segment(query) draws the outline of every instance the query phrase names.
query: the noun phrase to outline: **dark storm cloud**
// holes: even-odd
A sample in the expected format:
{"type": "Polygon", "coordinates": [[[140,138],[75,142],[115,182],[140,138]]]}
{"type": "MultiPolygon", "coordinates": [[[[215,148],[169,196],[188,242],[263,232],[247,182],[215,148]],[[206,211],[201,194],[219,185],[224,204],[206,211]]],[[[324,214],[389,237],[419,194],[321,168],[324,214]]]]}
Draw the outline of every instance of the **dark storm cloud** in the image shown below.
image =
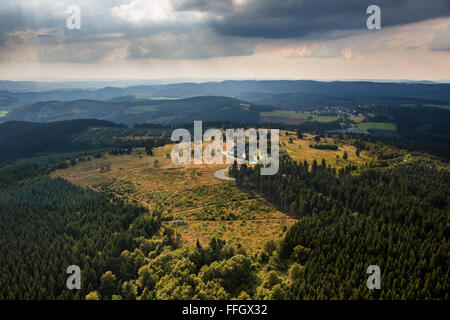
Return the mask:
{"type": "MultiPolygon", "coordinates": [[[[211,26],[220,34],[245,37],[280,38],[321,38],[323,34],[337,31],[356,30],[365,30],[367,15],[366,10],[369,5],[376,4],[380,6],[382,18],[382,27],[386,27],[417,22],[433,18],[450,16],[450,0],[393,0],[389,1],[369,0],[344,0],[340,1],[332,0],[251,0],[238,2],[230,0],[175,0],[176,7],[180,10],[197,10],[209,12],[216,14],[223,14],[223,18],[211,21],[211,26]]],[[[342,37],[342,32],[336,34],[342,37]]]]}
{"type": "Polygon", "coordinates": [[[173,5],[176,10],[185,11],[200,11],[204,12],[225,13],[229,13],[233,10],[237,3],[230,0],[172,0],[173,5]]]}
{"type": "Polygon", "coordinates": [[[81,9],[81,30],[70,30],[66,28],[66,19],[70,15],[66,13],[67,3],[57,7],[49,0],[45,0],[33,6],[25,1],[7,1],[0,3],[0,50],[5,49],[14,50],[17,44],[26,43],[30,46],[35,45],[38,59],[43,62],[96,63],[109,55],[116,49],[124,49],[126,59],[144,59],[148,58],[169,59],[202,59],[218,57],[251,55],[256,41],[247,41],[243,42],[237,39],[216,34],[204,21],[195,21],[171,18],[162,21],[147,19],[136,21],[124,19],[114,14],[114,9],[122,9],[120,5],[131,5],[134,1],[96,1],[91,3],[87,1],[78,3],[81,9]]]}
{"type": "MultiPolygon", "coordinates": [[[[371,4],[377,4],[381,7],[382,28],[450,15],[450,0],[444,0],[291,0],[166,0],[172,7],[169,17],[161,20],[149,18],[153,10],[164,7],[162,0],[153,0],[157,7],[148,9],[144,0],[82,0],[64,3],[47,0],[29,2],[25,0],[0,0],[0,51],[7,48],[12,52],[17,44],[25,42],[35,46],[41,61],[96,62],[102,59],[116,49],[127,48],[126,59],[143,59],[147,58],[170,59],[200,59],[218,57],[252,55],[257,44],[261,43],[261,38],[274,39],[313,39],[326,40],[351,36],[358,32],[366,32],[366,7],[371,4]],[[81,8],[81,30],[70,30],[66,29],[67,5],[77,3],[81,8]],[[144,18],[136,20],[133,15],[141,9],[146,11],[144,18]],[[182,13],[201,13],[201,19],[192,19],[182,13]]],[[[447,50],[449,41],[439,40],[430,46],[430,50],[447,50]]]]}

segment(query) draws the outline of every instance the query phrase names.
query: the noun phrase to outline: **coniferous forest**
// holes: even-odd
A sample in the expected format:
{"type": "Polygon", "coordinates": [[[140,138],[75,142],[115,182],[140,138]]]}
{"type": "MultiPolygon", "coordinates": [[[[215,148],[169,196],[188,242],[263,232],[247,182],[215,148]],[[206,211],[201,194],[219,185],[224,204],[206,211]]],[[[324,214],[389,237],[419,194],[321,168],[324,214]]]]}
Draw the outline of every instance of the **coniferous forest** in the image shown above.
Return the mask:
{"type": "Polygon", "coordinates": [[[120,271],[120,255],[123,250],[133,248],[133,238],[141,236],[150,237],[159,227],[158,217],[151,216],[141,207],[128,204],[117,198],[78,187],[63,180],[41,177],[23,186],[15,186],[6,193],[2,193],[0,200],[1,206],[0,225],[1,241],[1,299],[55,299],[82,298],[91,290],[97,287],[97,281],[107,268],[116,272],[120,271]],[[66,289],[67,274],[65,269],[76,261],[83,270],[83,289],[74,293],[66,289]]]}
{"type": "Polygon", "coordinates": [[[282,260],[300,259],[305,270],[289,289],[289,297],[296,299],[355,299],[370,298],[393,299],[420,299],[435,298],[448,299],[449,289],[449,224],[448,207],[450,175],[445,171],[414,165],[399,166],[395,168],[371,169],[356,173],[351,167],[336,171],[323,162],[318,165],[315,161],[309,169],[309,163],[295,163],[286,155],[281,158],[280,173],[273,177],[260,176],[257,168],[234,168],[234,174],[243,185],[263,194],[284,209],[301,218],[288,232],[280,246],[280,256],[282,260]],[[382,267],[383,285],[390,289],[368,293],[364,281],[366,267],[373,264],[382,267]]]}
{"type": "MultiPolygon", "coordinates": [[[[280,240],[268,239],[260,250],[248,250],[245,239],[233,243],[213,234],[207,242],[185,243],[171,216],[163,212],[160,206],[150,208],[121,190],[80,186],[52,174],[84,165],[96,176],[110,174],[111,162],[121,159],[149,159],[160,175],[171,171],[160,167],[161,152],[170,141],[166,136],[169,129],[161,127],[151,128],[157,135],[150,139],[135,136],[132,140],[110,138],[114,135],[128,136],[145,133],[148,128],[129,129],[109,123],[93,123],[108,125],[94,131],[84,127],[90,122],[71,122],[74,134],[65,136],[58,143],[64,152],[50,152],[49,148],[37,145],[30,151],[20,148],[20,142],[26,134],[19,128],[10,132],[10,149],[28,153],[29,158],[5,161],[0,168],[0,299],[213,299],[387,299],[449,299],[449,251],[450,174],[444,162],[437,162],[425,154],[406,151],[365,136],[317,134],[303,144],[326,154],[353,146],[358,159],[365,152],[365,164],[337,166],[340,160],[296,161],[281,147],[279,172],[272,176],[261,176],[260,165],[231,165],[229,172],[238,191],[259,196],[297,222],[284,229],[280,240]],[[77,264],[82,271],[81,290],[66,288],[67,266],[77,264]],[[381,290],[367,290],[367,268],[373,264],[381,268],[381,290]],[[101,168],[92,167],[95,160],[99,161],[101,168]]],[[[302,125],[293,132],[284,134],[288,146],[308,135],[302,125]]],[[[44,137],[61,131],[66,122],[44,126],[44,137]]],[[[343,159],[351,156],[345,150],[343,159]]],[[[239,213],[229,217],[239,218],[239,213]]]]}

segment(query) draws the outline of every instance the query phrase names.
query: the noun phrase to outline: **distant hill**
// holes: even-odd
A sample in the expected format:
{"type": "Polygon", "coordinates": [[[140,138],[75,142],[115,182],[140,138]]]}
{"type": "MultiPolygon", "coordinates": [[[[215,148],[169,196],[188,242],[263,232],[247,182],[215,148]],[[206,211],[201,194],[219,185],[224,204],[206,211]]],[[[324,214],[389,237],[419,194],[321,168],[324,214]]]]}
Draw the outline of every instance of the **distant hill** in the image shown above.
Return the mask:
{"type": "Polygon", "coordinates": [[[440,105],[447,105],[448,103],[441,100],[424,99],[405,97],[381,96],[362,96],[357,94],[355,95],[337,95],[310,93],[289,93],[269,95],[271,94],[263,95],[249,93],[251,94],[247,94],[241,95],[240,98],[261,105],[271,105],[276,106],[282,109],[286,109],[298,111],[304,111],[326,106],[345,106],[368,105],[400,106],[401,105],[425,105],[429,104],[440,105]]]}
{"type": "Polygon", "coordinates": [[[1,96],[0,94],[0,107],[7,107],[9,106],[18,105],[20,102],[17,98],[9,96],[1,96]]]}
{"type": "Polygon", "coordinates": [[[48,123],[34,123],[19,121],[13,121],[0,124],[0,163],[8,160],[12,160],[30,156],[37,153],[52,152],[63,152],[79,150],[90,146],[75,143],[72,139],[72,136],[92,127],[122,127],[122,126],[108,121],[89,119],[83,119],[81,120],[72,120],[48,123]]]}
{"type": "Polygon", "coordinates": [[[106,87],[102,89],[61,89],[46,91],[10,90],[15,87],[8,82],[2,86],[8,90],[0,90],[0,96],[14,98],[23,104],[41,101],[104,100],[109,100],[125,96],[132,96],[138,98],[186,98],[200,96],[221,96],[232,97],[258,104],[272,104],[297,109],[312,106],[320,106],[326,103],[340,102],[352,104],[369,103],[385,103],[391,100],[420,99],[438,101],[446,103],[450,103],[450,84],[419,82],[380,82],[358,81],[339,81],[325,82],[305,80],[292,81],[286,80],[246,81],[237,81],[231,80],[222,82],[184,83],[161,85],[142,85],[123,88],[111,87],[106,87]]]}
{"type": "Polygon", "coordinates": [[[89,119],[94,118],[123,123],[130,125],[143,122],[173,124],[191,122],[195,120],[211,121],[216,120],[243,122],[258,122],[260,111],[270,110],[273,108],[256,106],[250,103],[227,97],[213,96],[204,96],[177,100],[169,99],[135,99],[127,97],[110,101],[78,100],[65,102],[59,101],[53,101],[39,102],[19,107],[14,109],[4,117],[4,121],[13,120],[40,122],[57,121],[71,119],[89,119]]]}

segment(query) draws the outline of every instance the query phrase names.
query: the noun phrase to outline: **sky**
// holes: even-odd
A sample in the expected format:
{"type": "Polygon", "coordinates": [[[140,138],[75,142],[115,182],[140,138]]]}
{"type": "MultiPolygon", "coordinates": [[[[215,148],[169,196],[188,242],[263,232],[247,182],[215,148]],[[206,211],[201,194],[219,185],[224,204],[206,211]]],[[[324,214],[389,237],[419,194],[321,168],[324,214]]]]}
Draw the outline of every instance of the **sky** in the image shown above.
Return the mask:
{"type": "Polygon", "coordinates": [[[158,79],[181,78],[248,79],[381,79],[450,80],[450,0],[207,0],[71,0],[67,1],[49,0],[0,0],[0,80],[84,79],[158,79]],[[369,30],[366,25],[368,5],[377,4],[381,10],[381,30],[369,30]],[[80,8],[80,29],[67,29],[66,21],[72,14],[67,10],[73,4],[80,8]]]}

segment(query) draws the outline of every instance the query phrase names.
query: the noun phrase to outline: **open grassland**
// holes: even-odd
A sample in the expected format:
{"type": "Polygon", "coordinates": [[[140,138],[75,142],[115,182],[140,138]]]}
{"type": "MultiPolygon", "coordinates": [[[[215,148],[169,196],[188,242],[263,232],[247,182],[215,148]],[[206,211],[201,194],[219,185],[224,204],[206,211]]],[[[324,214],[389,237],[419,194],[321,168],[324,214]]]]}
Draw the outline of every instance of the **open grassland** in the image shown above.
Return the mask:
{"type": "Polygon", "coordinates": [[[328,116],[312,115],[308,115],[308,119],[312,121],[323,122],[332,122],[340,119],[339,118],[338,116],[328,116]]]}
{"type": "Polygon", "coordinates": [[[243,247],[251,252],[255,252],[255,249],[261,249],[264,242],[269,239],[281,240],[285,231],[295,220],[287,218],[281,219],[238,220],[224,221],[194,221],[189,225],[178,227],[183,237],[187,242],[192,243],[199,239],[201,243],[213,237],[224,239],[233,244],[240,243],[243,247]]]}
{"type": "MultiPolygon", "coordinates": [[[[280,134],[280,148],[288,153],[292,159],[303,162],[305,159],[311,165],[315,159],[319,164],[325,158],[326,163],[336,168],[341,168],[350,165],[362,166],[371,159],[365,152],[361,152],[359,157],[356,156],[356,147],[349,145],[338,145],[338,150],[323,150],[309,147],[318,143],[314,139],[315,136],[310,134],[304,134],[302,139],[299,139],[293,131],[289,132],[288,136],[284,130],[280,134]],[[348,160],[343,160],[344,152],[347,152],[348,160]],[[292,137],[292,143],[288,142],[292,137]]],[[[321,138],[320,144],[336,144],[333,138],[321,138]]]]}
{"type": "Polygon", "coordinates": [[[197,240],[206,245],[212,237],[219,237],[233,243],[241,243],[248,251],[259,250],[267,239],[280,239],[287,227],[297,220],[279,211],[259,196],[239,189],[234,182],[220,180],[214,177],[214,172],[227,166],[225,165],[174,165],[169,157],[173,144],[154,149],[154,156],[147,156],[143,149],[136,149],[129,155],[116,155],[103,154],[101,158],[80,162],[66,169],[60,169],[53,173],[54,176],[59,176],[79,185],[116,194],[131,201],[137,201],[152,210],[158,210],[165,221],[164,225],[171,225],[172,220],[185,220],[187,225],[174,225],[186,242],[193,243],[197,240]]]}
{"type": "Polygon", "coordinates": [[[397,131],[395,123],[389,122],[363,122],[356,125],[367,133],[370,129],[382,130],[391,131],[397,131]]]}
{"type": "MultiPolygon", "coordinates": [[[[288,227],[298,220],[280,211],[258,195],[238,188],[234,181],[223,181],[214,177],[214,172],[228,165],[174,165],[169,157],[173,144],[153,149],[154,156],[148,156],[143,149],[137,148],[131,154],[111,155],[104,152],[100,158],[90,157],[78,157],[77,163],[65,169],[58,169],[51,175],[62,177],[78,185],[101,191],[111,192],[122,198],[140,203],[152,211],[159,211],[163,219],[163,225],[175,228],[184,242],[192,244],[199,240],[202,245],[207,245],[211,238],[218,237],[234,244],[240,243],[249,253],[261,249],[265,241],[269,239],[280,240],[288,227]],[[184,220],[181,224],[173,223],[178,220],[184,220]]],[[[338,150],[322,150],[309,147],[317,143],[314,139],[314,135],[306,134],[300,139],[292,132],[280,131],[281,150],[285,151],[296,161],[307,161],[311,164],[315,159],[319,164],[324,158],[331,167],[340,168],[350,165],[362,166],[372,160],[365,152],[361,152],[360,157],[356,157],[356,148],[349,145],[340,145],[331,138],[321,138],[320,144],[338,144],[338,150]],[[349,159],[342,159],[346,150],[349,159]]],[[[414,157],[409,157],[407,161],[414,161],[414,157]]]]}
{"type": "MultiPolygon", "coordinates": [[[[238,188],[234,181],[223,181],[214,177],[214,172],[228,165],[174,165],[169,157],[173,144],[153,149],[154,156],[148,156],[143,149],[137,148],[131,154],[113,155],[103,153],[101,157],[80,161],[66,169],[58,169],[52,175],[59,176],[79,185],[107,192],[111,192],[130,201],[136,201],[153,211],[157,210],[162,214],[164,226],[173,226],[180,234],[183,241],[192,244],[199,240],[202,245],[206,245],[212,237],[219,237],[235,244],[239,243],[250,252],[261,249],[265,241],[269,239],[279,240],[291,224],[297,220],[280,211],[257,194],[247,192],[238,188]],[[185,224],[173,224],[177,220],[184,220],[185,224]]],[[[341,168],[350,164],[361,166],[371,159],[363,152],[357,158],[355,147],[348,145],[338,145],[338,150],[322,150],[309,147],[317,143],[314,139],[314,135],[306,134],[300,139],[292,132],[280,131],[280,149],[285,151],[296,161],[307,161],[311,164],[315,159],[319,164],[324,158],[332,167],[341,168]],[[343,156],[346,150],[349,159],[344,160],[343,156]]],[[[331,138],[321,138],[320,143],[333,144],[337,143],[331,138]]]]}

